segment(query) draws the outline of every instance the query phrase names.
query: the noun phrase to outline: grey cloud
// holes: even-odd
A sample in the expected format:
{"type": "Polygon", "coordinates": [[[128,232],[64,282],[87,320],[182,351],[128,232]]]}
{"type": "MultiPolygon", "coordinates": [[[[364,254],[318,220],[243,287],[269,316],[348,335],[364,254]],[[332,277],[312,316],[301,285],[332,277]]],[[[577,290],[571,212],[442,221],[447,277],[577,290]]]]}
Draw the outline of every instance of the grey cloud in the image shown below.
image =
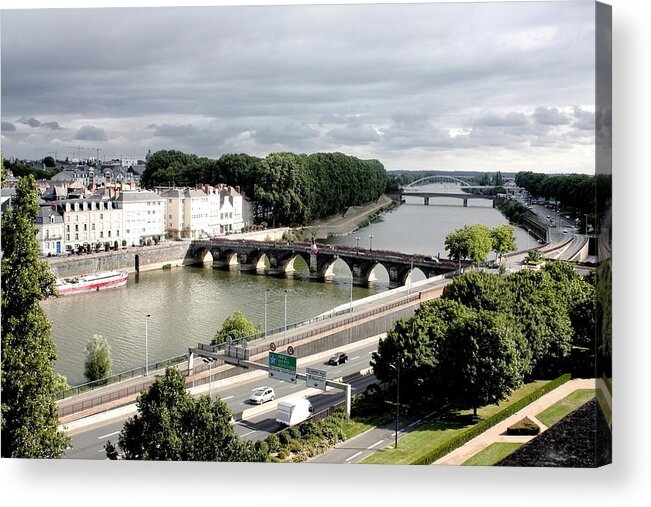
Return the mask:
{"type": "Polygon", "coordinates": [[[291,145],[291,143],[302,142],[317,137],[320,133],[315,129],[306,124],[302,124],[295,122],[284,123],[280,121],[276,123],[266,125],[260,128],[257,128],[252,131],[252,137],[263,144],[274,144],[291,145]]]}
{"type": "Polygon", "coordinates": [[[45,122],[41,124],[41,127],[52,130],[64,130],[59,124],[58,122],[54,121],[50,122],[45,122]]]}
{"type": "Polygon", "coordinates": [[[522,113],[511,112],[505,115],[499,115],[490,111],[473,122],[473,125],[477,126],[496,127],[509,127],[526,125],[527,121],[526,116],[522,113]]]}
{"type": "Polygon", "coordinates": [[[30,126],[30,127],[35,128],[41,126],[41,122],[35,118],[33,117],[28,118],[24,117],[22,117],[16,121],[19,123],[30,126]]]}
{"type": "Polygon", "coordinates": [[[380,140],[380,136],[375,129],[369,126],[361,125],[347,125],[347,126],[335,128],[326,133],[327,137],[339,143],[348,145],[365,144],[375,142],[380,140]]]}
{"type": "Polygon", "coordinates": [[[578,107],[574,107],[574,121],[572,122],[572,126],[577,129],[582,130],[595,130],[595,113],[588,111],[584,111],[578,107]]]}
{"type": "Polygon", "coordinates": [[[185,139],[193,137],[197,135],[197,129],[192,124],[182,125],[175,125],[167,124],[157,125],[151,124],[146,128],[153,128],[155,137],[164,137],[180,139],[185,139]]]}
{"type": "Polygon", "coordinates": [[[533,117],[536,122],[545,125],[566,125],[570,123],[570,118],[566,115],[562,113],[556,108],[552,108],[538,107],[534,112],[533,117]]]}
{"type": "Polygon", "coordinates": [[[1,131],[4,132],[12,132],[16,130],[16,128],[14,124],[10,122],[2,121],[1,124],[1,131]]]}
{"type": "Polygon", "coordinates": [[[77,140],[102,141],[106,141],[108,138],[104,130],[104,129],[90,125],[85,125],[78,129],[76,133],[74,138],[77,140]]]}

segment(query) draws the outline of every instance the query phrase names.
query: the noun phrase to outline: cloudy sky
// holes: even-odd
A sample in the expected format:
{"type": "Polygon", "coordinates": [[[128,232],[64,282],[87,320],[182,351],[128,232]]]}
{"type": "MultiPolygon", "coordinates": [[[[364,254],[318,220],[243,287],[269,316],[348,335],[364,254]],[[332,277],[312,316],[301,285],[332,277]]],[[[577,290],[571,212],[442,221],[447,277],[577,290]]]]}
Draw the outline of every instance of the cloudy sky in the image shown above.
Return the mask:
{"type": "Polygon", "coordinates": [[[144,158],[147,150],[174,149],[214,158],[229,152],[244,152],[260,156],[279,151],[301,152],[336,151],[382,161],[387,169],[528,170],[547,172],[594,172],[594,97],[595,93],[594,2],[578,2],[308,6],[13,10],[1,12],[2,150],[5,157],[40,158],[56,152],[59,158],[82,156],[144,158]]]}

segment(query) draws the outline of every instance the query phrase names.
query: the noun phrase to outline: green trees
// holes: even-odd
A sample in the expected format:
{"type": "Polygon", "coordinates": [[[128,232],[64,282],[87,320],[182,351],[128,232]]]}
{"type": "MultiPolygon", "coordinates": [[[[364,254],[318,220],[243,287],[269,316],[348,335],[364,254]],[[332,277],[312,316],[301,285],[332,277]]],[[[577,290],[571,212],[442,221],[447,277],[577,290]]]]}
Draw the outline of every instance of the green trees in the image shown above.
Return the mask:
{"type": "Polygon", "coordinates": [[[511,226],[507,224],[502,224],[492,229],[490,233],[492,244],[492,249],[496,254],[500,263],[505,253],[516,251],[517,247],[515,237],[515,229],[511,226]]]}
{"type": "Polygon", "coordinates": [[[179,369],[171,367],[166,369],[165,375],[157,379],[149,389],[138,397],[137,403],[138,413],[126,422],[119,436],[117,449],[109,440],[105,447],[107,456],[111,459],[186,461],[264,461],[267,454],[249,442],[241,442],[230,423],[231,413],[226,404],[219,399],[213,401],[206,395],[195,400],[185,389],[185,381],[179,369]]]}
{"type": "Polygon", "coordinates": [[[60,384],[53,370],[53,364],[56,359],[55,345],[50,336],[51,325],[40,305],[40,301],[55,293],[54,279],[46,263],[38,259],[38,246],[34,224],[38,213],[37,194],[32,176],[19,178],[15,198],[2,219],[2,297],[2,374],[1,378],[2,394],[1,452],[3,457],[42,458],[54,458],[62,456],[70,442],[68,437],[57,429],[58,415],[53,395],[60,384]]]}
{"type": "MultiPolygon", "coordinates": [[[[493,248],[494,241],[491,229],[484,225],[478,224],[473,225],[467,225],[448,234],[445,239],[445,248],[449,253],[449,257],[460,262],[461,260],[468,259],[477,264],[485,262],[488,254],[493,248]]],[[[500,230],[499,235],[501,240],[505,234],[505,230],[500,230]]],[[[507,242],[500,246],[505,248],[510,246],[507,242]]]]}
{"type": "Polygon", "coordinates": [[[517,173],[515,179],[517,185],[524,188],[533,195],[548,198],[554,198],[564,204],[568,204],[584,213],[594,213],[595,207],[596,181],[594,176],[580,174],[558,175],[548,175],[527,171],[517,173]]]}
{"type": "Polygon", "coordinates": [[[107,340],[103,336],[95,334],[87,344],[85,348],[85,369],[84,374],[88,381],[93,381],[105,378],[109,376],[112,364],[111,348],[107,340]]]}
{"type": "Polygon", "coordinates": [[[541,271],[524,270],[506,277],[473,270],[456,279],[444,289],[441,299],[423,303],[411,319],[398,321],[379,344],[371,362],[375,374],[380,382],[395,390],[396,372],[391,366],[401,362],[401,398],[413,406],[434,408],[446,405],[457,408],[476,408],[504,399],[527,378],[550,378],[569,371],[583,374],[594,361],[595,298],[594,285],[576,275],[567,262],[554,261],[541,271]]]}
{"type": "Polygon", "coordinates": [[[286,153],[273,153],[262,159],[244,154],[225,154],[217,160],[207,159],[172,150],[163,150],[153,154],[147,162],[147,167],[142,177],[143,186],[165,185],[170,184],[185,185],[226,183],[238,187],[256,202],[255,216],[257,220],[278,225],[305,225],[308,221],[337,213],[349,206],[364,204],[377,199],[386,189],[388,178],[383,166],[378,160],[363,160],[340,153],[317,153],[309,155],[286,153]]]}
{"type": "Polygon", "coordinates": [[[211,343],[214,344],[224,343],[229,338],[236,340],[250,336],[261,331],[261,326],[256,326],[245,317],[240,311],[236,311],[234,314],[226,318],[221,329],[213,338],[211,343]]]}

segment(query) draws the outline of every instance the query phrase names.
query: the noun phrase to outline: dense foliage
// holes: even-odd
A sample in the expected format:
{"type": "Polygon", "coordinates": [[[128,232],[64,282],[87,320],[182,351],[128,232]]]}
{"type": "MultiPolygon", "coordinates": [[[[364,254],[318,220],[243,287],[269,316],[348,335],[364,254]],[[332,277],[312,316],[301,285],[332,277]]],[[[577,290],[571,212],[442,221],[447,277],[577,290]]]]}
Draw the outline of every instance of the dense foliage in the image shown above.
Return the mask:
{"type": "Polygon", "coordinates": [[[225,154],[217,160],[199,157],[172,150],[155,152],[150,158],[141,180],[144,187],[160,185],[187,185],[224,183],[241,188],[247,196],[254,199],[256,220],[276,225],[304,225],[310,221],[340,212],[347,207],[366,203],[375,200],[385,191],[388,179],[382,164],[376,160],[363,160],[340,153],[316,153],[311,155],[287,153],[273,153],[262,159],[243,154],[225,154]]]}
{"type": "Polygon", "coordinates": [[[93,381],[106,378],[110,375],[112,364],[111,348],[106,338],[100,335],[95,334],[87,344],[85,348],[85,367],[84,374],[88,381],[93,381]]]}
{"type": "MultiPolygon", "coordinates": [[[[9,171],[17,178],[28,176],[32,176],[36,179],[47,179],[51,177],[52,173],[36,167],[26,162],[3,160],[4,171],[9,171]]],[[[46,164],[49,167],[54,167],[54,165],[51,166],[46,164]]]]}
{"type": "Polygon", "coordinates": [[[594,364],[595,290],[593,285],[576,274],[567,262],[550,260],[542,271],[524,270],[505,277],[479,271],[467,272],[445,288],[442,299],[424,302],[410,320],[401,319],[379,344],[371,362],[374,372],[381,384],[392,390],[396,389],[397,365],[401,367],[401,399],[408,405],[422,407],[440,407],[447,404],[457,408],[474,408],[503,400],[527,378],[550,378],[564,371],[572,371],[578,375],[595,374],[588,369],[594,364]]]}
{"type": "Polygon", "coordinates": [[[510,225],[504,224],[492,229],[480,224],[474,225],[467,225],[448,234],[445,239],[445,248],[449,254],[449,258],[455,260],[459,261],[467,259],[476,264],[480,264],[486,262],[487,255],[492,249],[501,259],[504,254],[516,250],[516,246],[514,230],[510,225]]]}
{"type": "Polygon", "coordinates": [[[261,331],[261,326],[256,326],[245,317],[240,311],[236,311],[234,314],[226,318],[221,329],[213,338],[211,343],[214,345],[227,342],[227,339],[237,340],[248,337],[261,331]]]}
{"type": "Polygon", "coordinates": [[[526,189],[530,194],[548,199],[553,198],[565,205],[570,206],[584,213],[594,213],[595,209],[595,195],[596,189],[594,176],[581,174],[557,175],[549,175],[527,171],[517,173],[515,179],[516,184],[521,187],[526,189]]]}
{"type": "Polygon", "coordinates": [[[45,262],[40,260],[35,223],[38,212],[37,195],[34,179],[29,176],[19,179],[12,205],[5,213],[2,220],[2,279],[1,313],[2,327],[2,409],[1,440],[2,457],[43,458],[54,458],[62,456],[70,442],[68,437],[57,429],[59,423],[54,394],[61,386],[61,381],[54,372],[53,365],[57,357],[54,343],[50,336],[51,325],[39,302],[55,293],[54,278],[45,262]]]}
{"type": "Polygon", "coordinates": [[[227,405],[219,399],[213,401],[207,396],[202,396],[196,399],[185,389],[185,380],[178,369],[171,367],[166,370],[164,376],[157,379],[149,389],[138,397],[137,403],[138,413],[126,421],[119,437],[117,449],[109,440],[105,446],[107,457],[113,459],[179,461],[264,461],[267,455],[250,441],[240,441],[230,422],[231,412],[227,405]]]}

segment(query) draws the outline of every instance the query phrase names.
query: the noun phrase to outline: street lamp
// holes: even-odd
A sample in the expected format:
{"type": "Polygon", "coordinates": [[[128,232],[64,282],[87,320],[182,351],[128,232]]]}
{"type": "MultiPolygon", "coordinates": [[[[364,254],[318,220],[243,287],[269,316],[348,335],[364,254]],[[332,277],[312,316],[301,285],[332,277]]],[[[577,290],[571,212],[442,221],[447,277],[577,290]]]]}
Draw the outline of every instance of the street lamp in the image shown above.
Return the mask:
{"type": "Polygon", "coordinates": [[[265,303],[264,324],[264,335],[266,339],[268,332],[268,295],[271,289],[267,288],[265,292],[265,303]]]}
{"type": "Polygon", "coordinates": [[[203,362],[209,364],[209,397],[211,398],[212,378],[212,370],[213,358],[203,358],[203,362]]]}
{"type": "Polygon", "coordinates": [[[286,344],[287,323],[287,298],[289,290],[288,289],[284,289],[284,339],[286,344]]]}
{"type": "Polygon", "coordinates": [[[390,367],[397,371],[397,382],[396,405],[396,412],[395,435],[395,441],[394,448],[397,449],[398,447],[399,418],[399,411],[400,403],[399,399],[400,383],[400,373],[402,361],[401,359],[397,367],[389,362],[390,367]]]}
{"type": "Polygon", "coordinates": [[[587,237],[588,229],[588,214],[585,214],[585,233],[587,237]]]}
{"type": "Polygon", "coordinates": [[[356,249],[358,252],[359,248],[359,242],[361,238],[361,237],[358,236],[354,239],[356,239],[356,249]]]}
{"type": "Polygon", "coordinates": [[[372,251],[372,244],[374,236],[375,235],[369,235],[370,242],[370,246],[369,251],[372,251]]]}
{"type": "Polygon", "coordinates": [[[413,269],[414,257],[412,253],[411,260],[411,265],[410,270],[408,276],[408,296],[410,293],[411,286],[413,271],[413,269]]]}
{"type": "Polygon", "coordinates": [[[145,368],[146,376],[148,376],[148,319],[149,319],[151,315],[147,314],[145,318],[145,368]]]}
{"type": "Polygon", "coordinates": [[[354,275],[353,271],[351,269],[350,293],[350,297],[349,312],[352,313],[353,295],[354,275]]]}

